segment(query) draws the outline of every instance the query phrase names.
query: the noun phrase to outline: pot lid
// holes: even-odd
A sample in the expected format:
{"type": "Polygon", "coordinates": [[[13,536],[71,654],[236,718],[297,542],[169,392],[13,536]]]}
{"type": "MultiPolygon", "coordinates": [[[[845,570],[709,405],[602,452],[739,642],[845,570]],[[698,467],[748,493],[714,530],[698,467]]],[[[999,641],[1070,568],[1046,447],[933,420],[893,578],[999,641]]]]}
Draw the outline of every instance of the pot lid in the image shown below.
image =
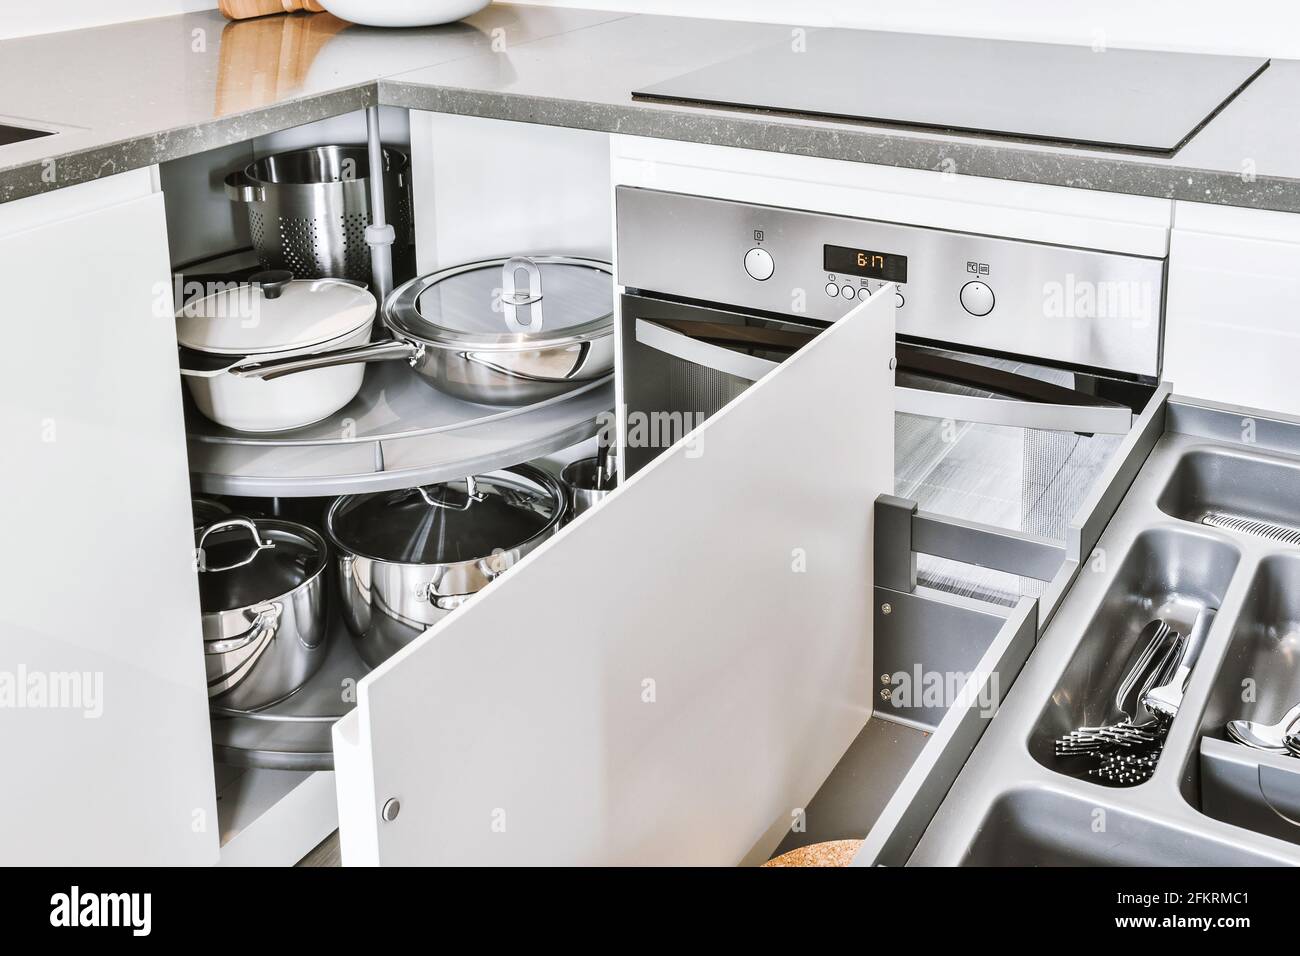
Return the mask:
{"type": "Polygon", "coordinates": [[[384,306],[388,323],[400,334],[434,345],[517,348],[523,343],[540,347],[587,341],[611,333],[613,320],[613,278],[610,263],[601,260],[561,256],[519,257],[486,260],[454,267],[409,281],[391,294],[384,306]]]}
{"type": "Polygon", "coordinates": [[[483,559],[499,552],[516,549],[550,529],[562,515],[562,492],[553,478],[530,466],[517,467],[489,475],[409,489],[343,497],[331,507],[327,520],[327,533],[340,548],[364,557],[386,562],[415,565],[448,565],[483,559]]]}
{"type": "Polygon", "coordinates": [[[287,271],[275,270],[253,274],[247,283],[235,283],[187,303],[176,313],[177,338],[181,346],[210,353],[241,356],[289,350],[323,343],[355,331],[372,321],[376,310],[376,300],[364,286],[338,279],[294,280],[287,271]]]}
{"type": "Polygon", "coordinates": [[[196,531],[201,609],[205,614],[252,606],[287,594],[323,571],[326,563],[327,547],[322,537],[307,526],[286,520],[229,516],[196,531]]]}

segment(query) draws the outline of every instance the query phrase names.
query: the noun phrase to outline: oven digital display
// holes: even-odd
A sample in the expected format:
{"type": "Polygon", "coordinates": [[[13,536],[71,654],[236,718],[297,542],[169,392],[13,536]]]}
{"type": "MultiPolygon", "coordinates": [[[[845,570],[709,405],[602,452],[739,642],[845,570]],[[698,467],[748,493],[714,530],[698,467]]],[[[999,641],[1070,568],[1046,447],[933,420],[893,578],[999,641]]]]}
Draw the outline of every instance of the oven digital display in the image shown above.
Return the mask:
{"type": "Polygon", "coordinates": [[[827,272],[871,278],[904,284],[907,280],[907,256],[871,250],[857,249],[826,244],[824,248],[824,268],[827,272]]]}

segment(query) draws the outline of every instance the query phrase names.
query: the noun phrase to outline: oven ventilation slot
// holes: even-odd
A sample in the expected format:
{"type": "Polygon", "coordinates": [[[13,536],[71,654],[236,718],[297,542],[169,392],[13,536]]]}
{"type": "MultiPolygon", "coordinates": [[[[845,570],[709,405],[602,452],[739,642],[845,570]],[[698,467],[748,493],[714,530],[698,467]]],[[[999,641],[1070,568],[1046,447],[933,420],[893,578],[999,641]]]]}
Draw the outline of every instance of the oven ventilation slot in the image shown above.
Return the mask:
{"type": "Polygon", "coordinates": [[[1268,522],[1226,512],[1211,511],[1203,516],[1201,523],[1207,526],[1262,538],[1294,546],[1300,546],[1300,528],[1268,522]]]}

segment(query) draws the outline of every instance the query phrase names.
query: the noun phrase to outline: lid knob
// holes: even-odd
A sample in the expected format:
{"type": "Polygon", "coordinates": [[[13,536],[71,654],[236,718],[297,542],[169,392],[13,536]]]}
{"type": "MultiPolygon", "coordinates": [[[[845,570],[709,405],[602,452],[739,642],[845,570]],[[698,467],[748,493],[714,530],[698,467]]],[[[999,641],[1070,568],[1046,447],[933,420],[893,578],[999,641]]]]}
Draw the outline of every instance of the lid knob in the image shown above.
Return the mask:
{"type": "Polygon", "coordinates": [[[263,296],[269,300],[277,299],[288,285],[294,278],[292,271],[281,269],[263,270],[249,276],[249,283],[261,289],[263,296]]]}

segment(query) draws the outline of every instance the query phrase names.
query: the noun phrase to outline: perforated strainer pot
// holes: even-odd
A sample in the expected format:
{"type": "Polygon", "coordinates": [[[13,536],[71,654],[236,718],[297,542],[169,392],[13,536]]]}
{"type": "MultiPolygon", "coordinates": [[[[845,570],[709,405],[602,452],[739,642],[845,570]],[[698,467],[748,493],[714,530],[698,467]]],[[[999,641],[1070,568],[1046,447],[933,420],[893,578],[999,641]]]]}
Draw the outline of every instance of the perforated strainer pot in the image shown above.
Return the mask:
{"type": "MultiPolygon", "coordinates": [[[[365,240],[365,228],[372,222],[369,192],[369,164],[366,147],[330,145],[279,153],[257,161],[226,177],[225,185],[228,198],[247,205],[252,243],[263,269],[287,269],[300,278],[334,277],[369,283],[371,276],[371,251],[365,240]]],[[[383,178],[386,220],[397,234],[392,250],[394,271],[399,276],[412,273],[409,161],[405,153],[385,148],[383,178]]]]}

